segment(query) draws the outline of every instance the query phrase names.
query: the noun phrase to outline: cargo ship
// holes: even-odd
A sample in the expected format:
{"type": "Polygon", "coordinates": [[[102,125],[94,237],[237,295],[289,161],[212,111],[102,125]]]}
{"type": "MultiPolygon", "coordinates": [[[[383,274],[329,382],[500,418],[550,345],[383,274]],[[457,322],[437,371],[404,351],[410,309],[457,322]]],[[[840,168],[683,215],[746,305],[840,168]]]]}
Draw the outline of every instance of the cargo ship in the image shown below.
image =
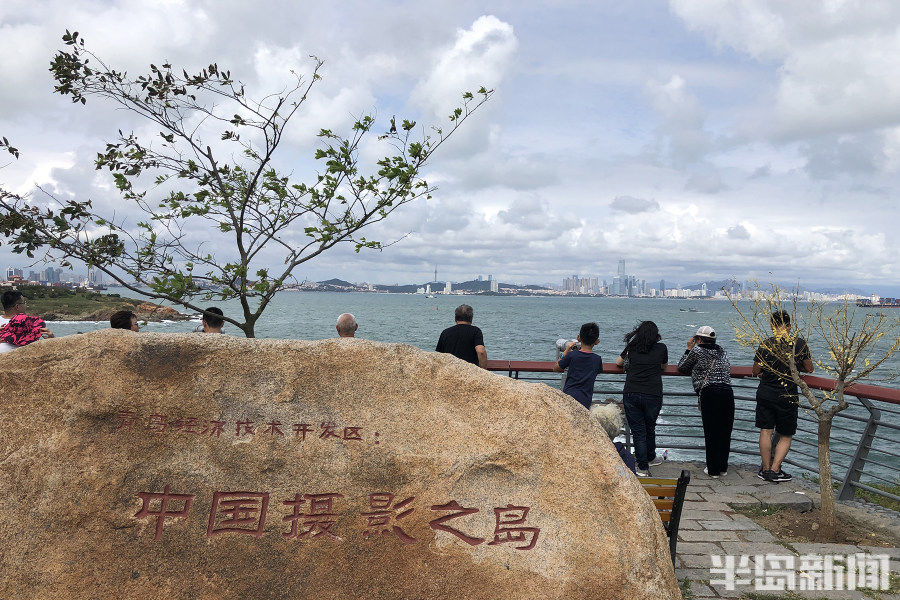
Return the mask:
{"type": "Polygon", "coordinates": [[[870,308],[900,308],[900,298],[890,298],[886,297],[884,298],[875,297],[871,298],[858,298],[855,304],[859,307],[870,308]]]}

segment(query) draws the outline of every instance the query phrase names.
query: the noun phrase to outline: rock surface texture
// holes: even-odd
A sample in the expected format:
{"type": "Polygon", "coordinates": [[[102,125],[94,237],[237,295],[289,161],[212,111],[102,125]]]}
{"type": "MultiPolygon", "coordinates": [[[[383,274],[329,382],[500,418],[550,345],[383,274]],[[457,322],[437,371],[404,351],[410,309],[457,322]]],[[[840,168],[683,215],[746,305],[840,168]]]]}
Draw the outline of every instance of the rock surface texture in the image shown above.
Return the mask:
{"type": "Polygon", "coordinates": [[[39,342],[0,356],[0,405],[4,418],[0,453],[0,598],[267,599],[646,599],[680,599],[661,522],[649,498],[588,412],[557,390],[489,373],[451,357],[405,346],[350,339],[315,342],[254,340],[196,334],[135,334],[123,331],[104,331],[39,342]]]}

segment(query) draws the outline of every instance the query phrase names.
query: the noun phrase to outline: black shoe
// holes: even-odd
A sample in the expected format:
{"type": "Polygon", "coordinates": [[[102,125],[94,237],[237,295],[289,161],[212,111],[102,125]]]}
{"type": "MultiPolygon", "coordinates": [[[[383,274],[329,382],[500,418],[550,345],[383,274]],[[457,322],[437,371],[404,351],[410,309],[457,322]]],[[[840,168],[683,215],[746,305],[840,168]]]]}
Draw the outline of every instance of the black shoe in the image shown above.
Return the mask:
{"type": "Polygon", "coordinates": [[[757,477],[763,480],[766,480],[765,475],[765,471],[760,467],[757,474],[757,477]]]}
{"type": "Polygon", "coordinates": [[[779,469],[779,470],[775,475],[774,481],[779,482],[791,481],[793,478],[793,476],[779,469]]]}
{"type": "Polygon", "coordinates": [[[775,471],[767,470],[762,472],[764,480],[769,482],[778,483],[779,481],[777,477],[779,475],[775,471]]]}

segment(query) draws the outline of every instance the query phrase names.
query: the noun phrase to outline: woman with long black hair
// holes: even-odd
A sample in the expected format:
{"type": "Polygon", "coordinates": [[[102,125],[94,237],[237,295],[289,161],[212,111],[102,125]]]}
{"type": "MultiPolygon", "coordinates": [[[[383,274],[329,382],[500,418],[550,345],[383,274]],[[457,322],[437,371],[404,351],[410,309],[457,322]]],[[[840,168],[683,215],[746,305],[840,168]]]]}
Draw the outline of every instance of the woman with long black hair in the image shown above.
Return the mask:
{"type": "Polygon", "coordinates": [[[616,360],[616,364],[624,368],[626,376],[623,394],[623,403],[634,445],[638,476],[645,477],[650,476],[649,467],[660,464],[661,460],[657,459],[655,434],[656,422],[662,406],[662,372],[668,364],[668,351],[666,345],[660,342],[661,338],[657,325],[651,321],[643,321],[635,329],[624,336],[625,348],[616,360]]]}

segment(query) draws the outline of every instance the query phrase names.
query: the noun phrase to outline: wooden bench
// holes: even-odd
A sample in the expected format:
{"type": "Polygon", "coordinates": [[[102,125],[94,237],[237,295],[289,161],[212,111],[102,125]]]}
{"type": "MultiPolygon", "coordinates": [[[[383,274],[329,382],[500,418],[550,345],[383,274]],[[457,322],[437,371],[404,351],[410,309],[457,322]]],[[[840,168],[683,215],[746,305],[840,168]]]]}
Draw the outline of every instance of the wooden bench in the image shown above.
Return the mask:
{"type": "Polygon", "coordinates": [[[679,478],[639,478],[640,482],[652,499],[658,511],[669,539],[669,546],[671,558],[674,567],[679,525],[687,487],[690,481],[690,471],[682,470],[679,478]]]}

